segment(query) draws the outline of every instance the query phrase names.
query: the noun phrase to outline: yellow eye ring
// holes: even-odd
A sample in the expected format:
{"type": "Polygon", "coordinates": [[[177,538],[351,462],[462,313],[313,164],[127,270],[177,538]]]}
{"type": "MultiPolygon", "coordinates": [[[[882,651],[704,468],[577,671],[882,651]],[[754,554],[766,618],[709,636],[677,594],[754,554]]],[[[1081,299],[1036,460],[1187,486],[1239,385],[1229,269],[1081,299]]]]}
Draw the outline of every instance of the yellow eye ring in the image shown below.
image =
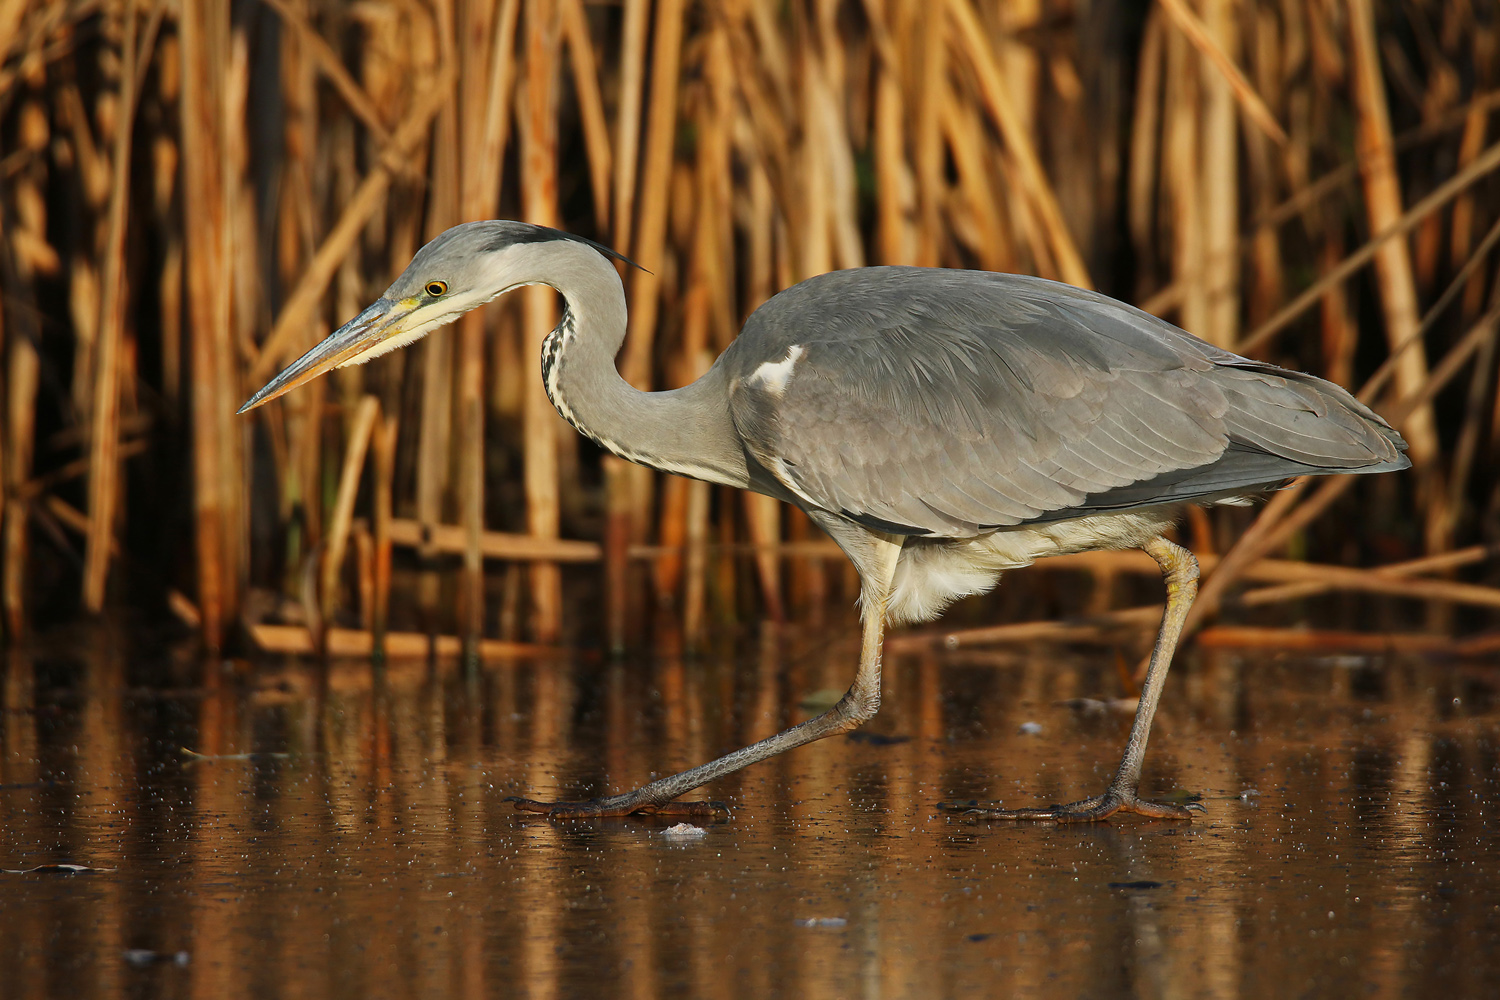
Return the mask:
{"type": "Polygon", "coordinates": [[[438,297],[446,294],[449,289],[446,282],[439,280],[434,280],[427,283],[424,290],[431,296],[438,297]]]}

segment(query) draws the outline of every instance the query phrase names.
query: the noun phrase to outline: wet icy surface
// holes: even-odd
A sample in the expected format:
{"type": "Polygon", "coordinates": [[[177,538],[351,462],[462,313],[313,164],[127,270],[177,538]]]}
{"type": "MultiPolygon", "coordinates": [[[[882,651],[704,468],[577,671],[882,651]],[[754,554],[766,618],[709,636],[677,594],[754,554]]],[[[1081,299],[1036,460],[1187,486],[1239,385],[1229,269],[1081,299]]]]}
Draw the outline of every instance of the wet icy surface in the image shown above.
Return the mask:
{"type": "Polygon", "coordinates": [[[1122,695],[1114,652],[1058,649],[895,657],[887,664],[884,710],[867,731],[805,748],[727,779],[706,792],[735,806],[732,818],[669,833],[677,818],[556,823],[515,813],[505,795],[553,797],[611,791],[703,760],[808,716],[809,695],[844,686],[853,668],[853,637],[783,635],[691,661],[665,655],[614,664],[591,655],[490,666],[470,678],[457,666],[395,665],[377,682],[368,664],[213,666],[101,639],[92,651],[14,653],[6,664],[0,774],[0,868],[69,863],[109,870],[0,875],[0,965],[4,997],[243,997],[614,996],[795,997],[1487,995],[1500,971],[1500,884],[1494,813],[1500,801],[1500,667],[1393,657],[1320,657],[1194,651],[1173,671],[1147,759],[1145,792],[1200,794],[1208,812],[1191,825],[1124,819],[1093,828],[973,822],[939,813],[939,800],[1001,798],[1009,805],[1063,801],[1102,790],[1124,745],[1128,714],[1082,715],[1057,701],[1122,695]]]}

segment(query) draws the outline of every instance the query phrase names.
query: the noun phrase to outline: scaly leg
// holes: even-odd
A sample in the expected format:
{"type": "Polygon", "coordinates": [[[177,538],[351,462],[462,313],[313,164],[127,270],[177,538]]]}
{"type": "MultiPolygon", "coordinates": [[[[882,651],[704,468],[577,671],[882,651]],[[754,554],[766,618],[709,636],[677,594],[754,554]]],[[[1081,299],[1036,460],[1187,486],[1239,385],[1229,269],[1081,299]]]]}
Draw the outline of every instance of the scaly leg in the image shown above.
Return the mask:
{"type": "Polygon", "coordinates": [[[639,814],[711,816],[728,810],[720,804],[704,801],[673,803],[678,796],[749,765],[822,738],[852,730],[877,714],[881,697],[881,658],[886,604],[902,542],[873,537],[875,558],[865,565],[862,582],[862,643],[857,675],[851,687],[833,708],[814,718],[710,762],[618,795],[589,801],[547,803],[516,797],[510,798],[520,810],[556,817],[600,817],[639,814]]]}
{"type": "Polygon", "coordinates": [[[941,809],[979,818],[1065,822],[1098,822],[1118,812],[1131,812],[1154,818],[1191,819],[1190,807],[1201,811],[1201,806],[1187,807],[1139,799],[1137,791],[1150,729],[1164,683],[1189,610],[1196,595],[1199,566],[1192,552],[1157,536],[1142,547],[1160,565],[1166,582],[1167,602],[1129,738],[1119,769],[1103,795],[1064,805],[1010,810],[982,808],[960,803],[940,803],[941,809]]]}

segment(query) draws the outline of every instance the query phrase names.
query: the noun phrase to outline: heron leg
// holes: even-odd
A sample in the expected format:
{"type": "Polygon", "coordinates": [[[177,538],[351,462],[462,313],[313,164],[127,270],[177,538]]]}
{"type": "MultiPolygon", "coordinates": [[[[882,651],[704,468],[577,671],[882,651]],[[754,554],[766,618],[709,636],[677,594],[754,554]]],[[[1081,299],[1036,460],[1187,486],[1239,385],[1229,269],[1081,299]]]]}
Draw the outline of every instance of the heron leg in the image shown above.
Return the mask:
{"type": "Polygon", "coordinates": [[[519,810],[556,817],[610,817],[634,814],[679,815],[708,817],[729,811],[723,804],[705,801],[673,802],[678,796],[747,766],[808,743],[853,730],[877,714],[881,699],[881,668],[885,610],[902,542],[873,537],[875,558],[872,565],[862,561],[862,625],[860,661],[854,682],[834,707],[816,717],[712,761],[615,796],[579,802],[541,802],[514,796],[510,799],[519,810]]]}
{"type": "Polygon", "coordinates": [[[1151,725],[1175,649],[1198,588],[1199,566],[1192,552],[1158,536],[1142,547],[1162,568],[1168,599],[1123,758],[1115,775],[1103,795],[1063,805],[1009,810],[985,808],[973,803],[941,803],[939,808],[979,818],[1065,822],[1098,822],[1118,812],[1130,812],[1154,818],[1191,820],[1193,809],[1201,811],[1201,805],[1183,806],[1140,799],[1137,792],[1151,725]]]}

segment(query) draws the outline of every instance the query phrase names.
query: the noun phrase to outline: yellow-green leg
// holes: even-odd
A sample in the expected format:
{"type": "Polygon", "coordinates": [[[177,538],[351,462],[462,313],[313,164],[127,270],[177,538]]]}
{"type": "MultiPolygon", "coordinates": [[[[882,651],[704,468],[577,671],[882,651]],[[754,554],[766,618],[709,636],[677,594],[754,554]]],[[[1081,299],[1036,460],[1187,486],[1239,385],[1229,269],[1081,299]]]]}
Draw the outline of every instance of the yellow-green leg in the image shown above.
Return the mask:
{"type": "Polygon", "coordinates": [[[1158,536],[1142,547],[1162,568],[1168,599],[1125,752],[1119,767],[1104,794],[1072,803],[1038,808],[1005,809],[977,807],[970,804],[940,803],[942,809],[978,818],[1064,822],[1097,822],[1123,811],[1155,818],[1188,820],[1197,806],[1188,807],[1140,799],[1137,792],[1151,726],[1172,658],[1198,587],[1199,565],[1192,552],[1158,536]]]}
{"type": "Polygon", "coordinates": [[[865,533],[859,563],[862,581],[862,632],[860,662],[854,682],[836,705],[819,716],[715,760],[615,796],[580,802],[542,802],[521,798],[511,799],[520,810],[556,817],[606,817],[636,814],[711,816],[728,810],[722,804],[704,801],[675,802],[676,797],[737,770],[799,746],[856,728],[877,713],[881,697],[881,659],[886,605],[902,542],[865,533]]]}

